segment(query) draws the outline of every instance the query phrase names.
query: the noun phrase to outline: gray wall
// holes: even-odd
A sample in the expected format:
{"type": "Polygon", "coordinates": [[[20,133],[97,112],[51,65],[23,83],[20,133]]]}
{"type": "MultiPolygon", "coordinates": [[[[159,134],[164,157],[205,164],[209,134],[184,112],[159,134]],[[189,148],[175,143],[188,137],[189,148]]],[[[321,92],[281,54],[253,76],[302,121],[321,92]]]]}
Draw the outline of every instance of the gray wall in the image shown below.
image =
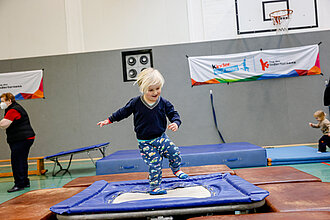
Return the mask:
{"type": "MultiPolygon", "coordinates": [[[[323,105],[324,80],[329,76],[310,76],[224,84],[191,87],[189,71],[186,55],[195,56],[237,53],[250,51],[301,46],[323,42],[320,47],[321,68],[323,73],[329,73],[329,67],[325,64],[330,56],[330,44],[329,31],[316,32],[264,37],[195,43],[154,47],[150,47],[153,52],[154,66],[162,72],[166,81],[163,90],[162,96],[168,99],[175,105],[181,116],[183,123],[178,132],[167,132],[174,142],[179,146],[191,145],[212,144],[220,142],[213,121],[209,95],[209,90],[212,89],[215,97],[215,106],[219,125],[226,142],[235,142],[246,141],[260,146],[267,145],[294,144],[316,142],[322,133],[318,130],[310,128],[307,123],[313,120],[313,112],[319,109],[327,110],[323,105]]],[[[124,105],[130,98],[140,94],[137,87],[130,83],[123,83],[121,56],[121,50],[109,51],[0,61],[0,73],[38,69],[44,69],[44,87],[45,99],[24,100],[19,102],[25,107],[29,114],[34,128],[37,134],[36,141],[29,156],[47,156],[63,151],[110,141],[111,147],[108,153],[125,149],[136,149],[137,145],[132,123],[132,117],[120,122],[101,128],[97,127],[96,122],[104,119],[113,112],[124,105]]],[[[0,159],[10,158],[10,151],[5,139],[5,133],[0,132],[0,159]]],[[[84,155],[78,155],[74,158],[84,157],[84,155]]]]}

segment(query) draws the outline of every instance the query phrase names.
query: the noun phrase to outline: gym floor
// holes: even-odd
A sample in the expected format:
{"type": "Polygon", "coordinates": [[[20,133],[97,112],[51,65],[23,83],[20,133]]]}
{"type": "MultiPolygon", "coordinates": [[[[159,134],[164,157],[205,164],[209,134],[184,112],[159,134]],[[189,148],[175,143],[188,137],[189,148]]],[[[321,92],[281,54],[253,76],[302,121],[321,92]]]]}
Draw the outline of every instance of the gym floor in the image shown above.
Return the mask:
{"type": "MultiPolygon", "coordinates": [[[[64,176],[62,173],[57,174],[57,176],[53,177],[52,172],[54,163],[50,161],[45,161],[45,169],[48,169],[48,172],[44,175],[39,176],[35,175],[29,176],[31,184],[31,187],[21,191],[11,193],[7,193],[7,190],[13,186],[13,181],[14,181],[12,177],[0,177],[0,203],[2,203],[13,198],[32,190],[51,188],[59,188],[74,179],[78,177],[88,176],[92,176],[96,175],[95,165],[89,159],[73,160],[70,169],[70,173],[66,173],[64,176]]],[[[330,182],[330,162],[325,162],[321,163],[310,163],[306,164],[284,165],[282,166],[290,166],[320,178],[324,182],[330,182]]],[[[11,172],[11,168],[9,164],[7,165],[0,165],[0,173],[7,172],[11,172]]],[[[36,164],[29,164],[29,170],[36,169],[36,164]]],[[[68,162],[60,162],[65,168],[68,162]]]]}

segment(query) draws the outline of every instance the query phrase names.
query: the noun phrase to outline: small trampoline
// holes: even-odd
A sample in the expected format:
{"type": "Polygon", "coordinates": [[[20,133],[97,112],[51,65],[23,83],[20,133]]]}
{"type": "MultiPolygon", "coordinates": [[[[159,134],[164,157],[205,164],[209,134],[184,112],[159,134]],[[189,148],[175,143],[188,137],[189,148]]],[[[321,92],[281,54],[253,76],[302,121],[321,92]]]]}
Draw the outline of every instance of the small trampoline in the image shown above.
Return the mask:
{"type": "Polygon", "coordinates": [[[262,189],[237,176],[228,174],[214,174],[190,177],[184,181],[177,178],[169,178],[163,179],[162,188],[167,190],[168,194],[164,195],[151,196],[148,194],[149,186],[148,180],[142,180],[126,181],[109,183],[103,180],[97,181],[83,191],[74,196],[51,207],[50,210],[57,214],[57,219],[110,219],[133,218],[156,216],[168,216],[215,212],[220,212],[246,210],[257,208],[265,204],[264,198],[269,195],[268,191],[262,189]]]}

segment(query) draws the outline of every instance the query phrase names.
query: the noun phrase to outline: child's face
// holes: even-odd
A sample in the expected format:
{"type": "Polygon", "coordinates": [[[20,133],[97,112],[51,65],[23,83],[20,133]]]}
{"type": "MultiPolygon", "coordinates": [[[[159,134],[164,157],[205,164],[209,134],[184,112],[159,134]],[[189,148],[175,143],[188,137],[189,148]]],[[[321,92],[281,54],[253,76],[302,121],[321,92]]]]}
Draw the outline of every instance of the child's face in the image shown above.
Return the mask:
{"type": "Polygon", "coordinates": [[[149,86],[147,91],[144,95],[145,100],[151,102],[156,102],[159,97],[161,93],[161,85],[157,84],[158,85],[153,85],[149,86]]]}
{"type": "Polygon", "coordinates": [[[321,121],[323,120],[323,117],[317,116],[315,116],[315,119],[320,122],[321,121]]]}

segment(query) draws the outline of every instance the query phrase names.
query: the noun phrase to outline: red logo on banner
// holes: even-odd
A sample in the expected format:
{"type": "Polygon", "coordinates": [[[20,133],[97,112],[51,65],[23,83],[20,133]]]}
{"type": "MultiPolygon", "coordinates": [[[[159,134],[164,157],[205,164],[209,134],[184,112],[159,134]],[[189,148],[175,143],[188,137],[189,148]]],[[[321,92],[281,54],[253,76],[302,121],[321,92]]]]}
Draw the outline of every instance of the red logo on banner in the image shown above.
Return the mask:
{"type": "Polygon", "coordinates": [[[261,67],[262,65],[262,70],[265,71],[265,69],[269,67],[268,61],[264,62],[262,61],[264,60],[260,59],[261,67]]]}

